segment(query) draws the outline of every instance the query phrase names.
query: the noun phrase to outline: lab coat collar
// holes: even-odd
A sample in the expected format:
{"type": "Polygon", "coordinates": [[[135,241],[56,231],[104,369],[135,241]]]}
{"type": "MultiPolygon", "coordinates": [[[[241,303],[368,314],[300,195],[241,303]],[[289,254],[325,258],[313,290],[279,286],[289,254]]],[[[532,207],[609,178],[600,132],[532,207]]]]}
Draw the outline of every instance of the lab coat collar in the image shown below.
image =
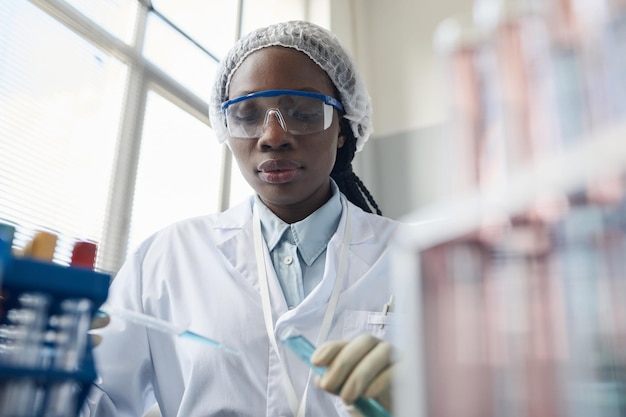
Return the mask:
{"type": "MultiPolygon", "coordinates": [[[[221,213],[213,224],[213,228],[222,232],[221,238],[217,243],[217,247],[221,246],[231,239],[238,238],[251,238],[252,234],[252,210],[255,196],[251,196],[249,199],[221,213]],[[249,229],[247,235],[245,229],[249,229]]],[[[364,218],[367,214],[347,200],[343,194],[341,194],[341,203],[343,207],[339,228],[345,223],[345,205],[350,203],[351,207],[350,213],[354,216],[357,221],[358,227],[353,227],[351,245],[357,245],[365,242],[375,237],[371,226],[368,221],[364,218]]],[[[252,249],[253,245],[250,240],[249,244],[252,249]]]]}
{"type": "Polygon", "coordinates": [[[255,199],[255,203],[258,210],[262,226],[263,236],[271,253],[283,238],[284,233],[290,234],[286,238],[293,244],[297,245],[300,256],[306,265],[311,266],[314,262],[326,248],[329,241],[335,233],[342,214],[342,206],[339,189],[335,182],[331,178],[331,188],[332,196],[325,204],[303,220],[292,224],[287,224],[272,212],[261,200],[257,195],[255,199]]]}
{"type": "MultiPolygon", "coordinates": [[[[344,289],[349,286],[372,266],[377,258],[368,249],[368,243],[375,243],[375,235],[366,213],[348,201],[345,196],[341,195],[342,213],[339,225],[337,229],[338,234],[334,234],[328,245],[327,258],[324,275],[321,283],[294,310],[288,311],[280,285],[272,269],[268,275],[271,300],[272,307],[277,314],[289,313],[289,315],[323,306],[330,294],[336,273],[337,262],[345,228],[346,218],[346,205],[351,204],[350,211],[352,218],[352,228],[348,270],[349,277],[343,284],[344,289]]],[[[254,196],[250,199],[230,209],[218,216],[213,226],[217,235],[216,247],[239,274],[241,280],[247,281],[253,297],[258,299],[259,287],[256,265],[254,258],[254,244],[252,228],[252,210],[254,202],[254,196]]],[[[271,260],[266,252],[266,263],[271,266],[271,260]]]]}

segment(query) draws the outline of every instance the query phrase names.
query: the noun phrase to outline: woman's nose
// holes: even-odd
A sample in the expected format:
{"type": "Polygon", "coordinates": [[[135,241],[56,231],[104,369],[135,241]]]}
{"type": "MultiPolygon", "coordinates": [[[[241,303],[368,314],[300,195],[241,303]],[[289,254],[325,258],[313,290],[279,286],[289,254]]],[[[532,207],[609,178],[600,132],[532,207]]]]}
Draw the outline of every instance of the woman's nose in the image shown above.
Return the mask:
{"type": "Polygon", "coordinates": [[[278,109],[272,108],[267,111],[264,121],[263,128],[263,132],[258,142],[262,146],[274,148],[280,147],[291,146],[295,139],[292,135],[288,133],[286,123],[282,115],[278,109]]]}
{"type": "Polygon", "coordinates": [[[278,122],[283,129],[283,130],[287,131],[287,126],[284,118],[281,113],[279,109],[275,108],[271,108],[267,110],[263,124],[264,128],[267,128],[268,124],[274,119],[278,122]]]}

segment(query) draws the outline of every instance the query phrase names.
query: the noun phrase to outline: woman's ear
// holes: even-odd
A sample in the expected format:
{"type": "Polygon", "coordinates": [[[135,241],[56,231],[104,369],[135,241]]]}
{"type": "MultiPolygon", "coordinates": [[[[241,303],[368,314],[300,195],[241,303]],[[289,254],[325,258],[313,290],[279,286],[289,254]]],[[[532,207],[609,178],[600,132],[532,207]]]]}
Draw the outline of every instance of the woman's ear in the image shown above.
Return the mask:
{"type": "Polygon", "coordinates": [[[343,147],[350,136],[349,134],[346,134],[346,129],[351,129],[349,124],[347,120],[343,118],[341,118],[339,127],[340,127],[338,134],[337,148],[341,148],[343,147]]]}
{"type": "Polygon", "coordinates": [[[340,131],[338,137],[337,148],[342,148],[344,145],[346,140],[346,136],[344,135],[342,131],[340,131]]]}

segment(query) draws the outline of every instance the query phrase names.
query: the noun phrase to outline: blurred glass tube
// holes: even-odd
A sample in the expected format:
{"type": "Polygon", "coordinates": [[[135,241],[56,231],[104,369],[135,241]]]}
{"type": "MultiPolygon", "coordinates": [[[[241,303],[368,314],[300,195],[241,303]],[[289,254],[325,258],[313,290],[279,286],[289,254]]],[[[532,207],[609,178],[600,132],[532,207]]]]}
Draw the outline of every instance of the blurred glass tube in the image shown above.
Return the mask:
{"type": "Polygon", "coordinates": [[[560,143],[555,133],[554,80],[550,63],[548,31],[542,13],[542,3],[529,0],[476,0],[474,7],[474,19],[478,28],[488,35],[488,47],[493,59],[485,61],[485,79],[494,85],[497,106],[502,117],[503,129],[502,133],[506,146],[506,165],[509,173],[516,172],[524,166],[539,157],[560,149],[560,143]]]}
{"type": "Polygon", "coordinates": [[[565,383],[564,399],[567,415],[573,417],[594,415],[617,416],[614,404],[614,385],[607,377],[611,375],[604,370],[604,363],[607,356],[606,345],[600,330],[604,326],[601,312],[607,305],[603,295],[603,288],[606,283],[605,265],[599,243],[605,233],[603,222],[603,210],[598,206],[583,204],[573,204],[569,214],[555,227],[556,256],[565,294],[565,306],[567,314],[567,332],[568,360],[562,370],[565,383]]]}
{"type": "MultiPolygon", "coordinates": [[[[27,369],[37,369],[43,344],[45,331],[50,305],[50,297],[44,294],[33,292],[26,292],[19,295],[17,301],[17,306],[7,311],[6,316],[7,326],[2,328],[5,338],[2,343],[8,348],[7,355],[3,360],[3,364],[12,367],[27,369]]],[[[25,377],[1,386],[0,393],[0,416],[28,416],[37,415],[37,409],[40,405],[37,400],[40,396],[41,389],[33,379],[25,377]]]]}
{"type": "Polygon", "coordinates": [[[557,103],[559,111],[559,121],[561,137],[566,144],[574,143],[590,133],[592,128],[602,125],[606,112],[605,88],[601,87],[603,82],[601,56],[598,52],[599,44],[592,28],[597,27],[601,17],[602,1],[574,0],[547,0],[545,10],[546,20],[550,29],[551,55],[557,83],[557,103]]]}
{"type": "Polygon", "coordinates": [[[585,39],[589,39],[587,43],[593,66],[595,83],[591,89],[601,99],[600,106],[594,113],[596,126],[600,126],[623,121],[626,114],[626,0],[576,0],[579,4],[578,10],[585,25],[585,39]]]}
{"type": "Polygon", "coordinates": [[[451,242],[428,249],[421,254],[423,295],[424,339],[428,415],[436,417],[452,417],[461,415],[471,417],[487,417],[496,415],[494,405],[497,399],[493,397],[494,391],[492,362],[489,357],[486,333],[485,307],[483,295],[484,255],[481,242],[470,238],[466,240],[451,242]]]}
{"type": "Polygon", "coordinates": [[[88,299],[68,299],[61,302],[61,315],[59,319],[59,323],[55,348],[55,358],[54,367],[60,370],[73,371],[79,368],[82,363],[83,358],[87,348],[88,336],[87,332],[89,329],[91,321],[92,302],[88,299]]]}
{"type": "Polygon", "coordinates": [[[452,176],[453,192],[462,192],[476,189],[481,183],[481,159],[483,155],[486,140],[485,123],[486,119],[483,94],[482,72],[480,68],[481,41],[479,33],[474,27],[470,16],[458,16],[445,19],[437,27],[434,37],[434,45],[445,73],[446,97],[448,97],[449,126],[453,140],[452,152],[450,154],[450,172],[452,176]]]}

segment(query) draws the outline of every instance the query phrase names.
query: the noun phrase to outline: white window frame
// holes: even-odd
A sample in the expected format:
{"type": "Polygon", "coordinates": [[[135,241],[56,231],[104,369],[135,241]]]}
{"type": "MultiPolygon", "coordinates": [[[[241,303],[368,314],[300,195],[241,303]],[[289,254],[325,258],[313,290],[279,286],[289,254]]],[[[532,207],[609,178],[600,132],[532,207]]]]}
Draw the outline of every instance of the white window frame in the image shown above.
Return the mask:
{"type": "MultiPolygon", "coordinates": [[[[110,54],[128,66],[128,76],[115,154],[110,190],[102,190],[109,193],[102,240],[99,244],[98,269],[114,272],[120,268],[126,256],[140,146],[148,91],[153,90],[209,126],[208,103],[145,58],[142,52],[150,6],[147,0],[137,0],[140,5],[134,26],[133,39],[130,46],[114,36],[85,16],[63,0],[29,0],[35,5],[80,36],[105,52],[110,54]]],[[[219,181],[218,210],[224,210],[229,207],[232,158],[229,148],[223,144],[221,159],[221,172],[219,181]]],[[[237,36],[241,36],[243,0],[238,0],[237,16],[235,23],[237,36]]]]}

